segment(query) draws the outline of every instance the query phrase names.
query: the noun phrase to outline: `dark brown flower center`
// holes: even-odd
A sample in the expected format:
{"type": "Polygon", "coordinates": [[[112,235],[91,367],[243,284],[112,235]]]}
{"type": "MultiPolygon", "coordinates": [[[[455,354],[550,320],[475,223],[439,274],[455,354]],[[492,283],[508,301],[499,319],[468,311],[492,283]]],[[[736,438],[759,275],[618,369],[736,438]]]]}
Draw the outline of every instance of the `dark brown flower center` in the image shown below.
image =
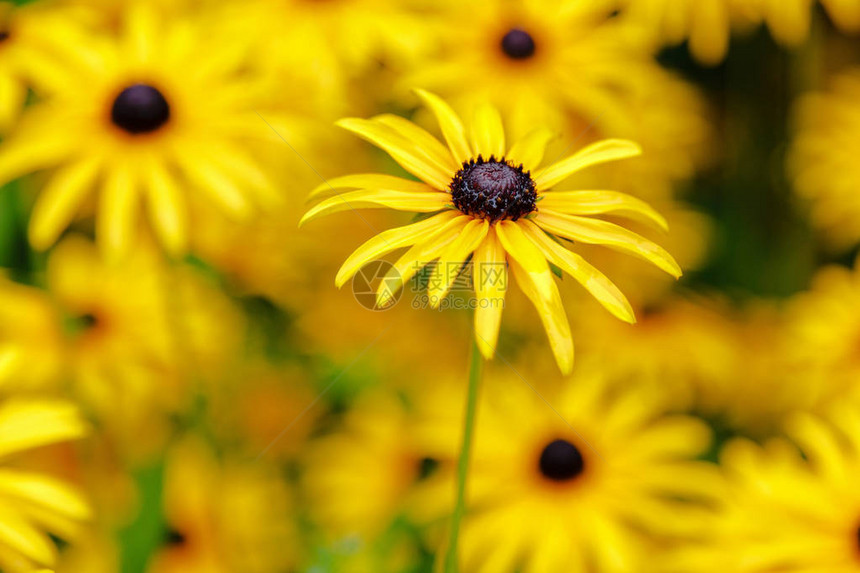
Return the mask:
{"type": "Polygon", "coordinates": [[[493,222],[505,219],[516,220],[534,211],[537,197],[535,186],[529,172],[525,172],[522,165],[515,167],[502,158],[497,161],[493,155],[487,161],[480,156],[465,163],[452,180],[450,189],[455,207],[466,214],[485,219],[493,222]]]}
{"type": "Polygon", "coordinates": [[[513,28],[504,35],[501,41],[501,48],[505,55],[512,59],[527,59],[534,55],[536,47],[533,37],[527,32],[519,28],[513,28]]]}
{"type": "Polygon", "coordinates": [[[9,39],[10,35],[8,31],[4,30],[0,30],[0,43],[2,43],[7,40],[9,39]]]}
{"type": "Polygon", "coordinates": [[[114,100],[111,112],[111,118],[114,124],[131,134],[140,134],[152,132],[163,126],[168,120],[170,116],[170,107],[163,94],[157,89],[151,86],[143,84],[135,84],[124,89],[114,100]]]}
{"type": "Polygon", "coordinates": [[[539,460],[539,470],[545,478],[555,481],[566,481],[574,479],[582,473],[585,468],[583,456],[576,446],[563,439],[556,439],[548,444],[543,450],[539,460]]]}

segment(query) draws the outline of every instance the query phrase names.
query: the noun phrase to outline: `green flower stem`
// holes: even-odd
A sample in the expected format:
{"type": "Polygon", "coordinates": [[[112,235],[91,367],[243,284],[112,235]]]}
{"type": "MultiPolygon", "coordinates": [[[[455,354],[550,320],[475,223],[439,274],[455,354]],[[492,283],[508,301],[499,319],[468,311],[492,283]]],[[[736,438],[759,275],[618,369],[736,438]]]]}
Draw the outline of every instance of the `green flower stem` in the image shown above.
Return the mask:
{"type": "Polygon", "coordinates": [[[465,509],[465,503],[466,483],[474,434],[479,388],[482,374],[483,360],[473,336],[467,400],[464,419],[462,444],[458,463],[457,482],[457,494],[455,508],[451,519],[449,540],[444,569],[445,573],[457,573],[458,569],[457,549],[460,525],[465,509]]]}

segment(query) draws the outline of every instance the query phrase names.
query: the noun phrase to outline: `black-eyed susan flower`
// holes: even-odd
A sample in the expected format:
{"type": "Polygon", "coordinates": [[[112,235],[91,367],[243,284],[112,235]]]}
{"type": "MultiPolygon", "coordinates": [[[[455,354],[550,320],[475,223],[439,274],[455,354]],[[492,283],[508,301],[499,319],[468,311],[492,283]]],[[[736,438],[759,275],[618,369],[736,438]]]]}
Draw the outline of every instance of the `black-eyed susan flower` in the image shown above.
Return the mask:
{"type": "MultiPolygon", "coordinates": [[[[532,573],[655,570],[648,567],[655,543],[666,549],[683,539],[695,539],[709,518],[708,504],[721,484],[715,465],[695,460],[708,445],[711,433],[699,419],[666,414],[665,396],[635,384],[613,385],[595,371],[579,370],[576,378],[562,388],[546,389],[547,384],[533,380],[528,367],[517,366],[518,373],[542,388],[539,396],[514,373],[489,373],[477,424],[472,471],[468,487],[468,507],[461,536],[460,571],[494,573],[528,571],[532,573]]],[[[449,407],[443,408],[436,417],[417,421],[431,442],[448,442],[448,459],[458,442],[449,407]]],[[[434,507],[446,507],[451,490],[442,489],[434,507]]]]}
{"type": "Polygon", "coordinates": [[[448,293],[457,275],[449,268],[462,266],[470,257],[479,277],[474,282],[477,299],[475,318],[476,341],[484,357],[491,357],[495,351],[509,270],[539,312],[560,368],[567,373],[573,365],[573,343],[551,264],[573,276],[613,314],[631,323],[635,320],[630,305],[618,289],[594,267],[564,245],[563,240],[602,245],[638,256],[677,277],[682,271],[667,252],[645,238],[598,216],[610,214],[642,219],[663,228],[666,221],[644,202],[620,192],[596,190],[568,191],[563,183],[569,176],[589,166],[640,155],[640,147],[627,140],[605,140],[586,147],[565,158],[540,168],[550,132],[540,127],[508,147],[499,111],[489,105],[478,106],[469,132],[447,103],[432,94],[419,90],[420,97],[436,115],[447,145],[411,122],[393,115],[341,120],[339,125],[385,150],[418,181],[377,174],[350,175],[329,180],[314,191],[311,198],[319,201],[301,220],[305,222],[330,213],[368,207],[383,207],[431,215],[423,220],[378,234],[359,248],[344,262],[335,280],[340,287],[365,264],[394,251],[408,247],[380,286],[376,302],[383,307],[391,303],[391,295],[426,265],[436,260],[428,294],[431,306],[437,306],[448,293]]]}
{"type": "Polygon", "coordinates": [[[727,53],[732,32],[739,28],[748,28],[760,20],[759,1],[740,0],[622,0],[623,17],[655,39],[659,45],[674,45],[687,41],[692,55],[700,62],[707,65],[715,65],[722,61],[727,53]]]}
{"type": "Polygon", "coordinates": [[[860,570],[860,502],[855,477],[860,470],[860,414],[855,406],[844,402],[839,407],[829,409],[823,417],[805,413],[794,416],[785,427],[791,440],[781,438],[773,439],[761,445],[745,439],[731,441],[721,453],[721,462],[727,477],[728,490],[720,517],[713,525],[704,544],[689,546],[671,558],[667,571],[736,571],[740,573],[800,572],[805,571],[850,573],[860,570]]]}
{"type": "MultiPolygon", "coordinates": [[[[32,171],[53,169],[35,204],[29,227],[29,240],[38,250],[50,247],[94,194],[98,242],[111,257],[125,254],[134,239],[142,204],[146,203],[156,235],[170,253],[183,253],[187,239],[187,193],[200,194],[236,218],[246,217],[257,204],[271,204],[279,198],[265,171],[243,144],[278,139],[257,114],[267,94],[263,84],[243,73],[243,44],[208,40],[206,26],[179,18],[160,21],[157,12],[138,2],[125,13],[121,35],[118,39],[82,29],[69,31],[62,86],[50,101],[32,108],[13,136],[0,147],[0,181],[5,182],[32,171]]],[[[267,114],[267,121],[275,122],[278,116],[267,114]]]]}
{"type": "Polygon", "coordinates": [[[810,203],[813,223],[822,231],[821,236],[825,243],[837,248],[847,248],[860,242],[860,203],[857,199],[856,184],[859,170],[850,147],[860,135],[860,69],[854,68],[835,77],[830,90],[803,96],[795,106],[795,134],[788,160],[789,172],[797,192],[810,203]]]}
{"type": "Polygon", "coordinates": [[[5,400],[0,406],[0,568],[5,571],[32,571],[45,566],[52,566],[56,558],[56,546],[48,534],[52,533],[62,539],[71,540],[77,533],[82,523],[90,517],[90,509],[79,492],[64,481],[38,471],[16,467],[10,460],[37,448],[81,438],[87,433],[87,427],[75,407],[66,402],[18,398],[5,400]]]}

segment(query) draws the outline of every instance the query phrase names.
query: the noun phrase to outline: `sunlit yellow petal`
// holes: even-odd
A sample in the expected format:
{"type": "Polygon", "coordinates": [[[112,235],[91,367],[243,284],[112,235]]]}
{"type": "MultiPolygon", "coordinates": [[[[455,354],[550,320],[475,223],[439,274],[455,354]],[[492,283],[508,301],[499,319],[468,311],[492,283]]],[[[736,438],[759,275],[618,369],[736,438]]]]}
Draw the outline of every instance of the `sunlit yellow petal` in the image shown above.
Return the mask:
{"type": "Polygon", "coordinates": [[[548,142],[553,138],[553,132],[546,128],[541,127],[533,130],[516,142],[510,149],[506,157],[510,161],[515,164],[522,164],[525,170],[533,172],[538,168],[543,158],[548,142]]]}
{"type": "Polygon", "coordinates": [[[565,373],[571,372],[573,365],[573,342],[569,326],[553,274],[543,254],[525,235],[517,222],[504,221],[496,225],[498,237],[508,256],[508,260],[515,278],[522,289],[535,306],[542,321],[560,369],[565,373]]]}
{"type": "Polygon", "coordinates": [[[552,191],[542,195],[540,207],[567,214],[576,215],[589,215],[612,214],[638,220],[655,225],[662,230],[668,230],[668,224],[665,218],[651,206],[643,201],[627,194],[614,191],[592,191],[552,191]]]}
{"type": "Polygon", "coordinates": [[[190,156],[179,156],[183,170],[189,180],[195,184],[201,190],[205,192],[212,201],[229,215],[240,220],[247,218],[252,213],[252,207],[245,195],[232,178],[227,176],[221,169],[206,159],[195,154],[190,156]]]}
{"type": "Polygon", "coordinates": [[[487,221],[475,219],[467,223],[455,240],[445,249],[441,253],[431,275],[428,287],[428,295],[431,308],[437,308],[441,301],[447,294],[469,256],[479,246],[486,236],[489,228],[487,221]]]}
{"type": "Polygon", "coordinates": [[[437,120],[447,143],[455,159],[459,162],[465,162],[475,156],[466,139],[466,131],[460,118],[447,103],[437,96],[427,91],[418,89],[416,93],[427,107],[431,109],[437,120]]]}
{"type": "Polygon", "coordinates": [[[440,191],[422,182],[414,181],[395,176],[383,174],[353,174],[329,179],[319,185],[311,191],[307,199],[308,202],[320,200],[339,193],[342,189],[386,189],[409,192],[440,191]]]}
{"type": "Polygon", "coordinates": [[[551,262],[569,274],[587,290],[608,310],[614,315],[625,322],[635,323],[635,316],[632,307],[621,291],[604,275],[590,264],[581,256],[565,248],[546,235],[539,227],[530,221],[525,221],[520,224],[525,233],[551,262]]]}
{"type": "Polygon", "coordinates": [[[174,178],[166,170],[160,162],[153,162],[149,165],[145,187],[152,214],[152,220],[155,231],[167,251],[175,256],[181,255],[187,248],[187,210],[185,197],[174,178]]]}
{"type": "Polygon", "coordinates": [[[134,176],[134,169],[130,166],[117,165],[106,173],[105,180],[98,201],[98,211],[96,223],[96,235],[100,246],[109,260],[117,261],[127,253],[131,245],[133,236],[137,230],[137,215],[140,199],[138,182],[134,176]]]}
{"type": "Polygon", "coordinates": [[[342,265],[336,276],[336,284],[339,289],[354,275],[356,271],[368,263],[391,252],[400,248],[412,245],[434,232],[459,215],[456,211],[448,210],[418,222],[408,225],[384,231],[375,235],[352,253],[342,265]]]}
{"type": "Polygon", "coordinates": [[[588,244],[596,244],[609,247],[635,255],[653,264],[676,278],[681,276],[682,270],[672,256],[659,246],[639,235],[612,223],[594,219],[558,213],[544,209],[539,211],[534,220],[540,227],[556,235],[588,244]]]}
{"type": "Polygon", "coordinates": [[[442,190],[447,188],[453,175],[450,169],[443,165],[433,161],[418,149],[416,145],[404,138],[389,127],[374,121],[353,118],[338,120],[337,125],[352,132],[387,152],[390,156],[408,172],[436,188],[442,190]]]}
{"type": "Polygon", "coordinates": [[[641,154],[642,150],[636,143],[627,140],[610,139],[600,141],[586,147],[569,157],[540,170],[536,175],[535,182],[539,190],[545,190],[550,189],[576,172],[593,165],[637,156],[641,154]]]}
{"type": "Polygon", "coordinates": [[[33,448],[79,438],[86,434],[87,428],[80,416],[78,410],[68,403],[44,401],[9,401],[0,408],[0,457],[33,448]]]}
{"type": "Polygon", "coordinates": [[[299,224],[303,225],[312,220],[328,214],[348,210],[385,207],[405,211],[411,211],[419,213],[428,213],[442,210],[452,202],[449,195],[436,192],[406,192],[383,189],[367,189],[344,193],[327,199],[310,209],[302,218],[299,224]]]}
{"type": "Polygon", "coordinates": [[[46,536],[15,513],[4,507],[0,507],[0,543],[18,552],[41,565],[52,565],[55,559],[55,548],[46,536]]]}
{"type": "Polygon", "coordinates": [[[476,342],[481,353],[488,360],[492,358],[497,344],[505,297],[508,286],[508,276],[505,252],[500,243],[493,227],[489,231],[486,238],[476,250],[473,259],[473,279],[477,301],[474,318],[476,342]]]}
{"type": "Polygon", "coordinates": [[[471,129],[472,146],[475,153],[481,155],[486,159],[494,155],[497,159],[503,157],[505,153],[505,135],[501,117],[498,110],[490,104],[477,105],[471,129]]]}
{"type": "Polygon", "coordinates": [[[0,491],[5,495],[15,496],[17,502],[47,509],[54,513],[79,521],[89,519],[92,513],[89,506],[79,492],[67,484],[55,478],[40,473],[8,470],[2,469],[0,473],[0,491]]]}
{"type": "Polygon", "coordinates": [[[416,145],[419,151],[434,162],[442,166],[452,173],[458,169],[459,164],[452,155],[450,150],[434,136],[414,123],[402,117],[391,114],[382,114],[373,118],[373,120],[389,127],[405,139],[416,145]]]}

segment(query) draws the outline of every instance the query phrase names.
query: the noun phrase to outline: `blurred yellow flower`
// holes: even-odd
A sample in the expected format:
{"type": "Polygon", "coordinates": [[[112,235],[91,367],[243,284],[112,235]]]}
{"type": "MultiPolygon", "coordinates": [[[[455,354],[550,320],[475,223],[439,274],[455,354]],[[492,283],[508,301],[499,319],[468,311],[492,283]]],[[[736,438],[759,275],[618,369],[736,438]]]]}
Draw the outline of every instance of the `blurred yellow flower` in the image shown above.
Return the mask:
{"type": "Polygon", "coordinates": [[[65,39],[63,17],[69,15],[39,4],[18,8],[15,3],[2,1],[0,5],[0,134],[6,134],[19,117],[27,97],[29,88],[35,88],[40,92],[46,91],[59,70],[54,53],[65,39]]]}
{"type": "Polygon", "coordinates": [[[707,545],[687,547],[672,559],[670,571],[731,571],[739,573],[758,573],[816,571],[849,572],[858,570],[860,557],[860,499],[854,478],[860,470],[860,414],[854,406],[841,405],[824,418],[799,413],[787,424],[788,433],[800,449],[785,439],[772,439],[762,446],[747,440],[735,440],[725,447],[721,457],[729,486],[725,510],[710,532],[707,545]]]}
{"type": "Polygon", "coordinates": [[[90,509],[80,494],[63,481],[37,471],[15,467],[16,461],[25,452],[49,445],[81,438],[89,431],[75,407],[66,402],[37,399],[19,399],[11,398],[0,404],[0,500],[0,569],[9,573],[31,572],[41,566],[52,566],[56,558],[56,547],[47,532],[57,535],[60,539],[71,540],[77,533],[82,522],[90,518],[90,509]]]}
{"type": "Polygon", "coordinates": [[[803,96],[795,106],[795,135],[790,154],[788,167],[797,192],[811,203],[813,222],[821,231],[824,242],[832,247],[847,248],[860,243],[860,204],[856,191],[856,184],[860,171],[853,152],[854,143],[860,135],[860,69],[854,68],[835,77],[830,90],[803,96]]]}
{"type": "MultiPolygon", "coordinates": [[[[564,389],[548,390],[540,382],[541,396],[528,386],[528,369],[518,369],[525,379],[509,372],[488,376],[477,424],[474,459],[468,485],[468,506],[460,541],[462,571],[491,573],[521,570],[535,573],[649,570],[649,543],[662,543],[665,548],[674,540],[691,539],[702,533],[709,512],[703,503],[711,501],[721,484],[715,465],[695,460],[710,444],[710,432],[703,423],[690,417],[667,415],[661,394],[634,384],[612,385],[595,372],[586,372],[581,366],[576,377],[566,382],[564,389]]],[[[436,419],[435,431],[423,430],[437,441],[447,441],[452,453],[458,444],[455,407],[436,419]]]]}
{"type": "MultiPolygon", "coordinates": [[[[676,45],[688,40],[690,53],[701,63],[707,65],[715,65],[723,60],[727,52],[732,31],[739,28],[748,28],[760,21],[758,6],[759,0],[622,0],[623,8],[623,17],[636,26],[641,26],[645,33],[653,37],[659,45],[676,45]]],[[[780,0],[781,4],[787,4],[780,0]]]]}
{"type": "MultiPolygon", "coordinates": [[[[126,253],[134,241],[142,200],[148,204],[152,226],[161,243],[173,254],[180,254],[187,248],[187,193],[201,194],[238,219],[250,215],[255,204],[272,205],[279,197],[267,174],[248,151],[245,144],[256,141],[277,141],[277,137],[257,114],[268,96],[264,83],[242,72],[244,49],[241,43],[209,41],[207,28],[179,18],[164,23],[152,8],[138,2],[126,12],[121,38],[101,36],[84,28],[69,30],[62,89],[46,103],[33,107],[14,134],[0,148],[0,181],[4,182],[40,169],[55,168],[34,207],[29,230],[30,242],[39,250],[51,246],[97,189],[96,218],[98,242],[114,258],[126,253]]],[[[276,114],[266,114],[268,122],[278,121],[276,114]]]]}
{"type": "Polygon", "coordinates": [[[201,439],[187,436],[169,451],[165,473],[164,511],[171,531],[167,542],[147,569],[149,573],[183,573],[191,571],[198,573],[266,573],[297,570],[297,561],[301,549],[296,538],[295,518],[290,491],[275,469],[264,462],[242,463],[226,456],[220,460],[201,439]]]}
{"type": "Polygon", "coordinates": [[[569,372],[573,365],[573,341],[550,264],[570,274],[614,315],[631,323],[635,320],[630,304],[612,283],[580,256],[566,248],[557,238],[610,247],[638,256],[677,278],[682,269],[663,248],[621,226],[593,216],[611,214],[643,220],[663,229],[666,221],[647,204],[631,196],[612,191],[580,191],[554,190],[574,173],[596,164],[637,156],[641,151],[636,144],[623,140],[604,140],[539,169],[551,132],[539,127],[507,148],[501,116],[492,105],[478,106],[469,132],[444,100],[421,90],[419,95],[436,116],[448,146],[418,126],[398,116],[382,115],[369,120],[350,118],[338,124],[381,148],[421,182],[380,174],[350,175],[333,179],[316,188],[310,198],[321,201],[304,215],[302,223],[330,213],[358,208],[381,207],[431,214],[427,219],[378,234],[355,251],[339,270],[335,283],[340,287],[367,263],[403,247],[410,247],[380,284],[376,303],[383,309],[392,302],[394,293],[427,264],[439,259],[431,269],[428,297],[432,308],[437,308],[450,289],[460,269],[471,255],[477,299],[475,318],[476,341],[485,358],[494,356],[507,284],[508,268],[539,312],[561,371],[569,372]]]}
{"type": "Polygon", "coordinates": [[[64,362],[64,343],[59,314],[42,290],[19,284],[0,276],[0,389],[30,389],[55,385],[61,377],[61,369],[64,362]]]}
{"type": "Polygon", "coordinates": [[[127,454],[140,456],[161,445],[169,428],[166,414],[180,411],[189,403],[192,374],[202,378],[222,370],[235,355],[243,330],[242,319],[223,294],[215,290],[188,268],[167,265],[158,250],[149,242],[140,242],[129,256],[117,264],[106,264],[93,243],[79,236],[69,236],[52,251],[47,268],[48,288],[70,325],[68,370],[76,395],[95,412],[127,454]]]}

